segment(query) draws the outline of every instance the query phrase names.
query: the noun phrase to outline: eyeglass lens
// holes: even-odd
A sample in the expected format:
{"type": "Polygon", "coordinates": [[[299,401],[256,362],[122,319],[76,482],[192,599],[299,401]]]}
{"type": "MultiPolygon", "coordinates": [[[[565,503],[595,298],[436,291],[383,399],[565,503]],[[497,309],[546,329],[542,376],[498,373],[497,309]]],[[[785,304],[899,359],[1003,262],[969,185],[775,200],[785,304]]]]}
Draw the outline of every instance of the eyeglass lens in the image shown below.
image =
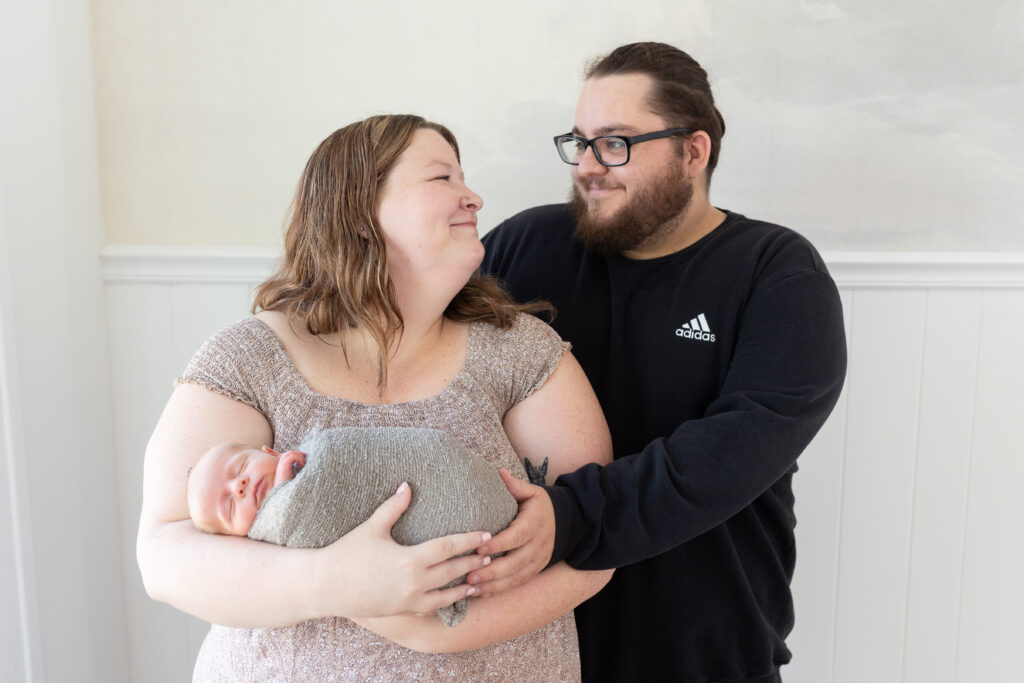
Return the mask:
{"type": "MultiPolygon", "coordinates": [[[[629,152],[629,146],[626,140],[617,136],[609,136],[595,139],[592,144],[594,152],[599,162],[606,165],[621,165],[627,161],[629,152]]],[[[586,150],[586,142],[570,136],[559,137],[558,145],[561,156],[566,161],[576,165],[584,155],[586,150]]]]}

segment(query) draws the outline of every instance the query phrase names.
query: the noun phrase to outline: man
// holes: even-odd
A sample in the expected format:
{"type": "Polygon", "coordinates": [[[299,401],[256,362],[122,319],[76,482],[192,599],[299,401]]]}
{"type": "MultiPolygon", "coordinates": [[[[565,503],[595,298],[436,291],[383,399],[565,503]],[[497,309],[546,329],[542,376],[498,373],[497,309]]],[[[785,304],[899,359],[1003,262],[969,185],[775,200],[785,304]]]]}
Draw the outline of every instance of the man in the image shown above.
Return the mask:
{"type": "Polygon", "coordinates": [[[499,276],[518,300],[547,299],[558,308],[554,326],[569,342],[595,388],[612,431],[616,460],[607,467],[587,466],[546,487],[513,486],[522,505],[516,523],[482,550],[518,549],[470,576],[487,595],[523,581],[550,559],[584,569],[620,567],[606,589],[576,610],[585,681],[780,681],[779,668],[791,658],[784,641],[794,622],[790,584],[795,560],[792,480],[797,458],[827,418],[840,393],[847,363],[840,297],[819,255],[805,239],[790,230],[713,207],[707,193],[725,129],[703,69],[690,56],[666,44],[642,43],[622,46],[590,67],[578,101],[572,133],[555,138],[561,159],[572,165],[572,203],[539,207],[516,215],[485,236],[484,270],[499,276]]]}

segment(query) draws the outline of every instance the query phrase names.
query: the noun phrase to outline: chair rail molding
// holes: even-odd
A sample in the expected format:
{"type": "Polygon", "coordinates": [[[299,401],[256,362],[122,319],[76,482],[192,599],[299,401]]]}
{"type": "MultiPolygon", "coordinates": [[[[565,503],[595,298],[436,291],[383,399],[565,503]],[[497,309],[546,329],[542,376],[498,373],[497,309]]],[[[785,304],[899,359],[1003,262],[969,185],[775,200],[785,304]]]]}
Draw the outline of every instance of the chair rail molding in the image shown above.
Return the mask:
{"type": "MultiPolygon", "coordinates": [[[[1024,288],[1024,252],[959,252],[825,251],[822,255],[839,287],[846,289],[1024,288]]],[[[274,270],[282,255],[279,247],[215,247],[110,244],[102,249],[101,256],[105,281],[109,283],[258,283],[274,270]]]]}

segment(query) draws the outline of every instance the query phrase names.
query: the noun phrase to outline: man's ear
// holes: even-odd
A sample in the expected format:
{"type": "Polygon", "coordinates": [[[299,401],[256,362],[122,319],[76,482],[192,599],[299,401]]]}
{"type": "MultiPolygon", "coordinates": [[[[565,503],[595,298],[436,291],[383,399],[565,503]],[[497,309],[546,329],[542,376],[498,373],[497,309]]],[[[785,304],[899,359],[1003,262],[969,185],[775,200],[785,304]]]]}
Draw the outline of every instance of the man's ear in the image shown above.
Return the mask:
{"type": "Polygon", "coordinates": [[[692,179],[696,179],[704,173],[709,161],[712,146],[710,137],[705,131],[699,130],[693,132],[685,139],[684,144],[686,152],[686,163],[687,175],[692,179]]]}

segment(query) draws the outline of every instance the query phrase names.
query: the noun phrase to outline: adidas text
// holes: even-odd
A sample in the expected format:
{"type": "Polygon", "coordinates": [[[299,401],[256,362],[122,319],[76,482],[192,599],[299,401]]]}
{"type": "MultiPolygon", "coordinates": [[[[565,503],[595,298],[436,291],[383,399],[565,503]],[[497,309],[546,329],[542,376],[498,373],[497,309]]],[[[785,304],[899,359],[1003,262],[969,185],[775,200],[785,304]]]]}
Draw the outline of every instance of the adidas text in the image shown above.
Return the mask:
{"type": "Polygon", "coordinates": [[[705,315],[702,313],[697,316],[686,323],[676,330],[677,336],[685,338],[708,342],[715,342],[716,338],[714,333],[712,333],[705,315]]]}
{"type": "Polygon", "coordinates": [[[710,333],[697,331],[687,328],[680,328],[676,330],[676,335],[685,338],[711,342],[715,342],[716,339],[714,334],[710,333]]]}

